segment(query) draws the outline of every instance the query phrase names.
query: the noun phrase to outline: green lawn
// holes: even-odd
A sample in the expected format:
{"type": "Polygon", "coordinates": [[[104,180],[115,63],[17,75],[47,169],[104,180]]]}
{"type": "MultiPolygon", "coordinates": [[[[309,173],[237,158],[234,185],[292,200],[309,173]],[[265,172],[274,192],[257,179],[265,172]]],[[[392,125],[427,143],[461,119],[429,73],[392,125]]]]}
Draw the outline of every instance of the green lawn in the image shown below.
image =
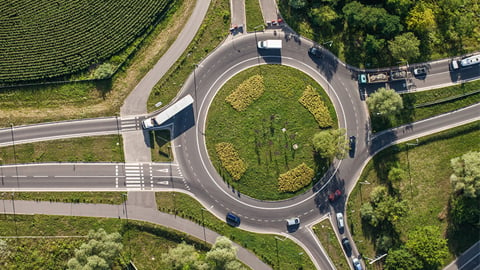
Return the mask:
{"type": "Polygon", "coordinates": [[[254,31],[254,27],[261,25],[264,25],[265,23],[261,10],[259,2],[259,0],[245,0],[245,8],[247,28],[246,30],[251,32],[254,31]]]}
{"type": "Polygon", "coordinates": [[[2,192],[0,195],[0,199],[5,200],[19,200],[42,201],[58,202],[75,203],[86,203],[109,204],[120,204],[124,202],[124,198],[121,192],[17,192],[13,193],[7,192],[2,192]]]}
{"type": "MultiPolygon", "coordinates": [[[[162,254],[183,241],[195,246],[200,253],[204,254],[207,249],[200,240],[183,233],[157,225],[129,220],[119,219],[113,219],[81,217],[33,215],[0,215],[0,236],[86,236],[89,230],[103,228],[109,233],[118,232],[122,235],[122,240],[124,247],[121,255],[124,261],[131,259],[139,269],[165,269],[166,266],[162,264],[160,259],[162,254]]],[[[84,242],[86,238],[43,238],[15,239],[11,238],[6,240],[8,247],[9,255],[4,252],[0,258],[0,268],[12,270],[47,269],[66,269],[66,264],[73,255],[75,250],[84,242]]],[[[118,263],[113,269],[122,269],[118,263]]]]}
{"type": "MultiPolygon", "coordinates": [[[[399,184],[399,191],[398,195],[407,201],[409,210],[406,216],[398,219],[394,224],[396,234],[395,241],[405,242],[407,233],[413,230],[418,226],[431,225],[440,227],[444,235],[449,235],[448,240],[450,254],[444,263],[447,264],[453,259],[455,254],[459,254],[479,239],[478,232],[466,230],[462,233],[453,234],[449,232],[448,210],[447,206],[452,189],[449,178],[453,172],[450,166],[450,159],[460,156],[469,151],[479,151],[480,121],[440,133],[420,138],[417,146],[402,144],[390,147],[377,154],[366,166],[358,182],[371,183],[371,184],[358,184],[352,192],[349,198],[347,212],[349,225],[359,251],[367,257],[374,258],[376,252],[374,243],[377,236],[381,234],[383,230],[374,230],[366,224],[362,223],[360,215],[360,206],[369,200],[369,194],[376,186],[383,185],[387,186],[386,177],[390,168],[396,164],[411,174],[411,184],[409,178],[399,184]]],[[[417,144],[415,140],[407,143],[417,144]]]]}
{"type": "Polygon", "coordinates": [[[178,93],[181,88],[188,77],[193,71],[194,65],[199,63],[224,40],[228,33],[231,21],[230,12],[230,2],[227,0],[212,0],[209,9],[201,26],[193,40],[184,53],[155,86],[150,95],[146,108],[150,111],[157,109],[154,105],[161,100],[163,106],[167,105],[178,93]]]}
{"type": "Polygon", "coordinates": [[[171,146],[171,136],[169,130],[157,130],[150,132],[151,145],[153,146],[151,149],[151,157],[153,162],[168,162],[173,161],[173,156],[170,148],[171,146]]]}
{"type": "Polygon", "coordinates": [[[426,91],[416,92],[401,95],[404,103],[404,109],[397,115],[387,118],[374,115],[370,115],[372,122],[372,128],[374,132],[377,132],[394,127],[400,126],[408,123],[425,119],[451,111],[472,105],[480,102],[480,93],[475,93],[477,91],[480,90],[480,80],[469,82],[451,86],[426,91]],[[458,98],[443,102],[442,101],[457,97],[458,98]],[[438,102],[440,103],[424,106],[428,104],[435,103],[438,102]],[[476,94],[466,95],[470,93],[474,93],[476,94]]]}
{"type": "Polygon", "coordinates": [[[117,135],[107,135],[105,136],[85,137],[79,138],[65,139],[24,144],[15,145],[16,161],[14,156],[13,146],[5,147],[0,147],[0,163],[6,164],[23,163],[58,162],[123,162],[124,158],[122,138],[117,135]]]}
{"type": "Polygon", "coordinates": [[[341,244],[339,243],[331,224],[328,219],[326,219],[318,223],[313,226],[313,230],[327,253],[327,254],[334,264],[337,269],[349,269],[349,262],[346,261],[341,244]]]}
{"type": "Polygon", "coordinates": [[[196,222],[199,224],[205,223],[205,226],[229,238],[233,241],[254,252],[261,260],[270,265],[275,269],[304,269],[316,269],[309,258],[299,246],[292,241],[287,239],[283,241],[277,240],[274,235],[258,234],[252,233],[231,227],[222,220],[218,219],[207,211],[203,209],[203,206],[190,196],[180,193],[161,192],[156,194],[157,202],[160,211],[178,215],[196,222]],[[278,245],[278,257],[277,254],[277,243],[278,245]],[[202,212],[203,211],[203,220],[202,217],[202,212]]]}
{"type": "Polygon", "coordinates": [[[303,162],[318,173],[323,173],[328,166],[326,161],[320,160],[315,158],[311,140],[314,134],[320,130],[317,123],[311,113],[300,104],[298,100],[307,85],[311,85],[320,93],[325,104],[329,109],[334,125],[338,124],[333,106],[322,88],[312,79],[300,71],[277,64],[251,68],[238,74],[225,84],[217,94],[210,107],[208,115],[206,131],[206,143],[212,162],[224,179],[242,193],[258,199],[271,200],[284,199],[308,190],[312,185],[308,185],[296,193],[279,193],[278,188],[278,175],[294,168],[303,162]],[[265,91],[261,97],[250,105],[245,111],[239,112],[233,109],[225,99],[239,84],[256,74],[260,74],[264,77],[265,91]],[[233,181],[231,177],[222,167],[215,151],[215,143],[226,142],[232,143],[247,166],[246,172],[238,182],[233,181]],[[293,144],[298,144],[299,148],[293,151],[293,144]],[[282,127],[287,130],[282,133],[282,127]]]}

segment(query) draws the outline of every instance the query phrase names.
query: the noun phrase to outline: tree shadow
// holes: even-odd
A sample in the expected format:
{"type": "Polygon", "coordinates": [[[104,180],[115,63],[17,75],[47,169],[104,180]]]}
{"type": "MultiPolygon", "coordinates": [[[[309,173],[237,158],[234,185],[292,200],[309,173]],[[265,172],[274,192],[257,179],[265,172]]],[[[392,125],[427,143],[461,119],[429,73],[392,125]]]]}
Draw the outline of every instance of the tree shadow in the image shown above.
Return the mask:
{"type": "Polygon", "coordinates": [[[111,91],[112,87],[112,78],[106,78],[108,79],[96,80],[95,82],[95,86],[97,90],[101,93],[103,99],[106,99],[106,95],[111,91]]]}

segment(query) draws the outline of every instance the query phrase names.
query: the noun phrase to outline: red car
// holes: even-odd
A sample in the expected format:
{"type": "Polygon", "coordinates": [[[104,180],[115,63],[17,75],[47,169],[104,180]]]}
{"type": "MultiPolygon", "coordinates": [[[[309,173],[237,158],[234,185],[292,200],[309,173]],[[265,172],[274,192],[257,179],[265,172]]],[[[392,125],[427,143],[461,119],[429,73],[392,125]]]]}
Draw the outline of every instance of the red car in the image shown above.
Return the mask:
{"type": "Polygon", "coordinates": [[[329,201],[333,202],[334,201],[339,198],[342,194],[340,190],[338,188],[336,191],[329,194],[328,197],[329,201]]]}

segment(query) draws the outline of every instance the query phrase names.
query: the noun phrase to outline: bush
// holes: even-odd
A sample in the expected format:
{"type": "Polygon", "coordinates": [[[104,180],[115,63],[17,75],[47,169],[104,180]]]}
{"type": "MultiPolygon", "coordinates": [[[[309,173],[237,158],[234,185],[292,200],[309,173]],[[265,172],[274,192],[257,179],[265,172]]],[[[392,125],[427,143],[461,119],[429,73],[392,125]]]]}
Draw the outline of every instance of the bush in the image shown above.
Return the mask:
{"type": "Polygon", "coordinates": [[[311,183],[314,176],[314,171],[310,168],[304,163],[303,163],[291,170],[290,170],[285,173],[280,175],[278,179],[279,185],[279,190],[282,192],[294,192],[298,190],[311,183]]]}
{"type": "Polygon", "coordinates": [[[318,123],[321,128],[327,128],[332,126],[333,122],[328,109],[323,102],[319,94],[312,86],[308,85],[305,90],[303,94],[298,101],[313,115],[315,119],[318,123]]]}
{"type": "Polygon", "coordinates": [[[235,180],[239,180],[246,171],[246,163],[242,160],[232,144],[223,142],[224,143],[219,143],[215,145],[215,149],[223,166],[232,177],[235,180]]]}
{"type": "Polygon", "coordinates": [[[246,109],[249,105],[259,98],[260,98],[263,93],[265,89],[262,75],[254,75],[240,84],[230,95],[226,97],[226,101],[231,104],[232,107],[238,111],[242,111],[246,109]]]}

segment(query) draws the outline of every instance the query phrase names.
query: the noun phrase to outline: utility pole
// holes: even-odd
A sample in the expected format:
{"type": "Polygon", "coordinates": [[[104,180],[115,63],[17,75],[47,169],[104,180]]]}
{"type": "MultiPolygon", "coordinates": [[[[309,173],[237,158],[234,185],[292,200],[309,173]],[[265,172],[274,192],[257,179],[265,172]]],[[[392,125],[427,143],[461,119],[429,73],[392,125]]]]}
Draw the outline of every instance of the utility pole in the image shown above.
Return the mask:
{"type": "Polygon", "coordinates": [[[411,195],[411,200],[413,203],[413,190],[412,179],[410,170],[409,153],[409,146],[416,146],[420,143],[418,143],[418,139],[416,139],[416,143],[415,144],[411,143],[406,143],[407,149],[406,153],[407,161],[407,165],[409,178],[411,195]]]}
{"type": "Polygon", "coordinates": [[[204,238],[204,242],[205,246],[207,244],[206,239],[206,233],[204,221],[204,212],[206,209],[202,207],[201,210],[202,222],[203,230],[204,238]]]}

